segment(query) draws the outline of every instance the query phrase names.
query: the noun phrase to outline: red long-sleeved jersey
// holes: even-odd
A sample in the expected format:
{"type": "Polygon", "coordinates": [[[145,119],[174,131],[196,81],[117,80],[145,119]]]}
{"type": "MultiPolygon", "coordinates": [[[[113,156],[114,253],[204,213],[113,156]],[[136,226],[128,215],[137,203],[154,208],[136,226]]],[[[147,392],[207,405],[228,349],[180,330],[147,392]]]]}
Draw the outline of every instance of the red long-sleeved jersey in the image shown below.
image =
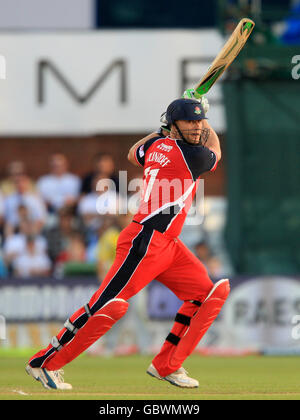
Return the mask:
{"type": "Polygon", "coordinates": [[[217,163],[217,159],[215,153],[203,146],[189,144],[181,140],[176,140],[169,137],[159,137],[159,136],[147,141],[144,145],[138,146],[135,152],[135,158],[138,164],[144,167],[144,184],[143,191],[139,208],[133,220],[154,229],[171,237],[175,237],[179,236],[186,217],[191,205],[198,186],[200,175],[205,172],[215,170],[217,163]]]}

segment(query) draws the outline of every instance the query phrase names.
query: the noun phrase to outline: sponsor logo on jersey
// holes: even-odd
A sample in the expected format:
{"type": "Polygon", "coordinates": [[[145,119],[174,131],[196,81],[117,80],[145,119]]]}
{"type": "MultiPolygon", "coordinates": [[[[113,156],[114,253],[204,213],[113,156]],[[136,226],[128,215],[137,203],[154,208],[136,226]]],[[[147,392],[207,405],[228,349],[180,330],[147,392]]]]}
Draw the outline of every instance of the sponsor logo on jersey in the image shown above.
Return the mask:
{"type": "Polygon", "coordinates": [[[170,146],[163,143],[161,143],[157,148],[161,150],[166,152],[170,152],[173,148],[173,146],[170,146]]]}

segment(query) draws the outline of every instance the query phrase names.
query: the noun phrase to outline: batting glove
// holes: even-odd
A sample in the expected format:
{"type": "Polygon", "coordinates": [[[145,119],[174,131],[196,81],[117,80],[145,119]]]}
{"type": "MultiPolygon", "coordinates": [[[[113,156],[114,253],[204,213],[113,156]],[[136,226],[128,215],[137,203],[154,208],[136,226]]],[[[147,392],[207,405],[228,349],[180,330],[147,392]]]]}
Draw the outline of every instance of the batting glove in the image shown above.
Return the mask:
{"type": "Polygon", "coordinates": [[[205,96],[197,97],[195,95],[195,90],[193,89],[186,89],[183,94],[183,98],[196,100],[201,103],[205,112],[205,115],[209,110],[210,106],[208,101],[206,97],[205,96]]]}

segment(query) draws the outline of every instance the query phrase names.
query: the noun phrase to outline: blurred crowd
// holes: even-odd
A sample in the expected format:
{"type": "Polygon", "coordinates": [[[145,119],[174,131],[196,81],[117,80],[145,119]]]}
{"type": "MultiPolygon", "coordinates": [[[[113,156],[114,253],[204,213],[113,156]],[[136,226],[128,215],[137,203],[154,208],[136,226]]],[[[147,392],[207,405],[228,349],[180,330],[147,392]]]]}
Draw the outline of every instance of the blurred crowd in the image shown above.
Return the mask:
{"type": "Polygon", "coordinates": [[[1,277],[11,276],[24,277],[57,275],[62,272],[61,267],[71,263],[79,264],[89,263],[96,264],[101,261],[99,269],[102,275],[114,259],[114,250],[119,232],[125,223],[124,216],[109,215],[109,208],[118,198],[118,179],[115,174],[115,164],[112,156],[108,154],[100,154],[94,157],[94,164],[90,172],[81,178],[69,171],[68,162],[66,156],[57,153],[50,157],[48,171],[35,180],[31,179],[25,166],[22,161],[11,161],[7,167],[6,176],[0,182],[0,217],[1,239],[1,263],[0,273],[1,277]],[[96,191],[96,185],[100,179],[111,179],[116,187],[116,191],[96,191]]]}
{"type": "MultiPolygon", "coordinates": [[[[110,208],[115,209],[121,197],[119,193],[119,181],[113,156],[107,153],[101,153],[95,156],[91,171],[81,178],[70,171],[67,158],[62,154],[57,153],[50,156],[48,170],[34,181],[28,174],[27,169],[22,161],[11,161],[6,170],[6,176],[0,180],[0,228],[1,236],[0,277],[4,278],[9,276],[26,278],[47,276],[62,277],[69,272],[85,273],[88,266],[93,268],[101,281],[114,260],[116,244],[120,231],[130,223],[133,215],[128,211],[124,214],[111,214],[110,208]],[[97,185],[103,179],[111,179],[113,187],[98,191],[97,185]]],[[[220,263],[215,255],[211,253],[206,243],[195,238],[194,251],[213,274],[220,269],[220,263]]]]}

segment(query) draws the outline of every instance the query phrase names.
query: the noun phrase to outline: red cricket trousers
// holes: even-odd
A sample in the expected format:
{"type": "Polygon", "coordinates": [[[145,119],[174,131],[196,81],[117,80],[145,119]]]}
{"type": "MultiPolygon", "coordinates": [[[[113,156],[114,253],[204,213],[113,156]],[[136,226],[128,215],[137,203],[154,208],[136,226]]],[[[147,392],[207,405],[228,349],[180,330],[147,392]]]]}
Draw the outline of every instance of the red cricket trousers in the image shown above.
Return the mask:
{"type": "Polygon", "coordinates": [[[195,300],[200,302],[204,300],[213,286],[205,267],[187,247],[177,238],[171,238],[155,230],[148,230],[143,225],[133,222],[121,232],[117,244],[116,257],[114,262],[96,293],[92,297],[89,304],[91,308],[95,305],[101,307],[109,300],[115,298],[129,299],[154,279],[162,283],[175,293],[178,298],[184,301],[195,300]]]}
{"type": "MultiPolygon", "coordinates": [[[[150,229],[133,221],[132,223],[121,232],[117,242],[116,257],[114,262],[104,279],[100,287],[94,294],[88,304],[91,312],[95,313],[110,300],[116,298],[128,300],[154,279],[162,283],[172,291],[178,298],[184,302],[179,311],[181,316],[192,317],[195,312],[195,305],[192,301],[203,302],[213,286],[205,267],[185,245],[177,238],[172,238],[155,230],[150,229]]],[[[153,363],[161,376],[166,376],[175,370],[170,364],[171,355],[175,345],[166,340],[160,352],[154,359],[153,363]]],[[[47,368],[47,364],[51,361],[52,348],[50,344],[47,349],[42,350],[30,359],[30,364],[34,367],[41,366],[47,368]]],[[[175,322],[171,333],[180,337],[184,332],[185,328],[183,324],[175,322]]],[[[75,323],[86,315],[81,307],[69,320],[75,323]]],[[[67,334],[64,328],[56,337],[60,340],[67,334]]]]}

